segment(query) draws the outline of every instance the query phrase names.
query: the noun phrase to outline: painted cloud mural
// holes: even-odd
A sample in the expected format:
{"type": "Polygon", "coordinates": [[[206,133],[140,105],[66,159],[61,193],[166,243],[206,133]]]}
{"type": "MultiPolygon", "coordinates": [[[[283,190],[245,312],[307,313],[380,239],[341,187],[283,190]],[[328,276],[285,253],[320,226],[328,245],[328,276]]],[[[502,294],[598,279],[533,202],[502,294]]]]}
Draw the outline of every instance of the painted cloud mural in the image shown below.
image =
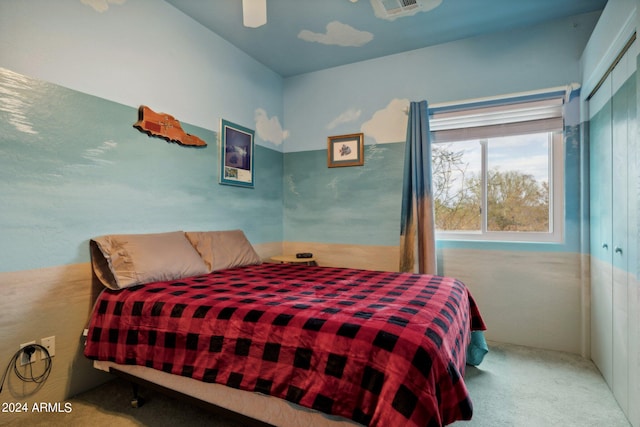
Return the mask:
{"type": "Polygon", "coordinates": [[[361,110],[353,108],[350,108],[342,113],[327,125],[327,129],[331,130],[341,124],[351,122],[357,120],[361,114],[361,110]]]}
{"type": "Polygon", "coordinates": [[[267,112],[261,108],[255,109],[254,117],[256,125],[256,131],[259,137],[266,141],[272,142],[276,145],[281,145],[284,140],[289,137],[289,131],[283,130],[281,125],[277,116],[269,118],[267,112]]]}
{"type": "Polygon", "coordinates": [[[81,3],[87,5],[91,7],[98,12],[102,13],[109,9],[109,4],[113,4],[120,5],[124,4],[127,0],[81,0],[81,3]]]}
{"type": "Polygon", "coordinates": [[[362,124],[361,130],[365,135],[376,140],[377,143],[392,143],[406,141],[406,135],[408,118],[407,113],[410,101],[406,99],[393,99],[384,109],[376,111],[370,120],[362,124]]]}
{"type": "Polygon", "coordinates": [[[366,44],[373,40],[373,34],[366,31],[361,31],[338,21],[333,21],[326,25],[326,33],[316,33],[309,30],[303,30],[298,34],[298,38],[310,42],[315,42],[330,45],[336,45],[346,47],[358,47],[366,44]]]}

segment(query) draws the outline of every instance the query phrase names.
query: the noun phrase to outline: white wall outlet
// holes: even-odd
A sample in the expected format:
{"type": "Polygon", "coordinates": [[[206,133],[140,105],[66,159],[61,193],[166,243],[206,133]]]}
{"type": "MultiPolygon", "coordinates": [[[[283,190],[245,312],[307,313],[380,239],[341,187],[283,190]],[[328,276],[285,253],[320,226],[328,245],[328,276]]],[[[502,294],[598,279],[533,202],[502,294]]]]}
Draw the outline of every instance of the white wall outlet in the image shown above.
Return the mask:
{"type": "MultiPolygon", "coordinates": [[[[55,336],[49,336],[51,337],[42,338],[41,341],[41,345],[45,348],[46,348],[50,357],[53,357],[55,354],[55,336]]],[[[47,358],[46,352],[42,351],[42,353],[41,357],[43,360],[47,358]]]]}
{"type": "MultiPolygon", "coordinates": [[[[20,366],[23,366],[34,362],[37,361],[37,351],[34,351],[30,358],[29,358],[25,352],[21,352],[20,355],[20,366]]],[[[35,341],[31,341],[26,343],[20,344],[20,349],[22,349],[27,346],[32,345],[37,343],[35,341]]]]}

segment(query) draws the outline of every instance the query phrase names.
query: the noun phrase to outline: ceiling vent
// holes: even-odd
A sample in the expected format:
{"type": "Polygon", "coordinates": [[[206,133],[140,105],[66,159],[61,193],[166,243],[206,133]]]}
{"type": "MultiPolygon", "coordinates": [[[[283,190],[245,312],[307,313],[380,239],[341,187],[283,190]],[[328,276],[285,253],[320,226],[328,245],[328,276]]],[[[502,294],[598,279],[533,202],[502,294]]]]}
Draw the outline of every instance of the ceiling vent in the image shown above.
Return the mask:
{"type": "Polygon", "coordinates": [[[376,16],[383,19],[393,20],[399,17],[413,15],[418,12],[431,10],[441,4],[442,0],[370,0],[376,16]]]}
{"type": "Polygon", "coordinates": [[[420,6],[416,0],[380,0],[380,4],[384,7],[385,11],[388,15],[396,15],[408,12],[420,6]]]}

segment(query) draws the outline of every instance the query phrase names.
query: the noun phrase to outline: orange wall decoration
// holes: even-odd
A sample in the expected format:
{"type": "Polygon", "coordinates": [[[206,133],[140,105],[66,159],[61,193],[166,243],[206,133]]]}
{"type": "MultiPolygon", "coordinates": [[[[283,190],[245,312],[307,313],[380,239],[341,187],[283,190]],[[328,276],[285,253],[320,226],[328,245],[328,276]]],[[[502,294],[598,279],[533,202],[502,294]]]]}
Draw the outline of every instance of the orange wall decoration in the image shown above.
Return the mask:
{"type": "Polygon", "coordinates": [[[182,128],[180,122],[170,115],[165,113],[156,113],[147,106],[141,105],[138,110],[138,120],[133,126],[142,132],[146,133],[150,136],[154,136],[162,138],[168,141],[177,143],[181,145],[190,146],[207,146],[206,142],[196,136],[186,133],[182,128]]]}

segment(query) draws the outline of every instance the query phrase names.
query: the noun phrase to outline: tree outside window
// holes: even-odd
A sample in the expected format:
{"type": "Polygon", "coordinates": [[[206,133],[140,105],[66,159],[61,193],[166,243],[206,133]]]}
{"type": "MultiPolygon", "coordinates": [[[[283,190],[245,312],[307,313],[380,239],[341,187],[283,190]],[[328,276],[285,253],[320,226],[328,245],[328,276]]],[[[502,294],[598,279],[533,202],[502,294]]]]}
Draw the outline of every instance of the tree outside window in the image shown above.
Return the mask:
{"type": "Polygon", "coordinates": [[[492,233],[499,233],[503,239],[506,233],[517,235],[514,239],[528,240],[522,234],[535,233],[553,233],[552,191],[554,131],[529,134],[506,136],[432,144],[433,184],[436,228],[439,232],[482,235],[490,239],[492,233]]]}

